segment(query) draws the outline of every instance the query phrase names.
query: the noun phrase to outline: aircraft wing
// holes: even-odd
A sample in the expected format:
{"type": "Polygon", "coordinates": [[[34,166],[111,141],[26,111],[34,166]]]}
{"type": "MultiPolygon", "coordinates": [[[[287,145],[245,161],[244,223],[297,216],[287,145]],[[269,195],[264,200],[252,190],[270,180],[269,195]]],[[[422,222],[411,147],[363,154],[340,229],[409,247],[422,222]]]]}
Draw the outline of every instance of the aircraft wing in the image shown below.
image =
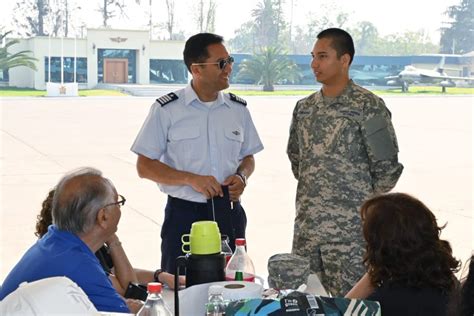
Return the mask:
{"type": "Polygon", "coordinates": [[[434,75],[420,74],[420,77],[425,78],[437,79],[448,80],[465,80],[470,81],[470,80],[474,81],[474,77],[470,77],[452,76],[446,76],[440,75],[438,76],[434,75]]]}
{"type": "Polygon", "coordinates": [[[400,76],[399,75],[395,75],[393,76],[388,76],[384,77],[384,79],[391,80],[395,80],[400,79],[400,76]]]}

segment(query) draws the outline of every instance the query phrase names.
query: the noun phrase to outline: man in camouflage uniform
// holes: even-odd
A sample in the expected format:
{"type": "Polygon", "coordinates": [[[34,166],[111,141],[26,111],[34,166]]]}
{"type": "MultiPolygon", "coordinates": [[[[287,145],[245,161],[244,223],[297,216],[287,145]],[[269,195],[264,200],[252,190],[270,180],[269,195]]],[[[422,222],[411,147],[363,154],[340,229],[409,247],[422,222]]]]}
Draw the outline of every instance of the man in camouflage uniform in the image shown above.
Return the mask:
{"type": "Polygon", "coordinates": [[[349,77],[349,68],[354,55],[354,46],[351,36],[343,30],[334,28],[325,30],[320,33],[313,49],[311,66],[318,82],[322,83],[321,90],[297,102],[293,114],[287,150],[294,175],[298,181],[296,200],[296,214],[294,226],[293,253],[310,258],[311,271],[318,274],[327,291],[337,296],[341,296],[348,292],[364,273],[362,258],[364,251],[364,244],[361,232],[361,221],[358,210],[363,201],[375,194],[389,191],[394,187],[404,168],[398,161],[398,147],[394,130],[391,121],[391,116],[382,99],[352,82],[349,77]]]}

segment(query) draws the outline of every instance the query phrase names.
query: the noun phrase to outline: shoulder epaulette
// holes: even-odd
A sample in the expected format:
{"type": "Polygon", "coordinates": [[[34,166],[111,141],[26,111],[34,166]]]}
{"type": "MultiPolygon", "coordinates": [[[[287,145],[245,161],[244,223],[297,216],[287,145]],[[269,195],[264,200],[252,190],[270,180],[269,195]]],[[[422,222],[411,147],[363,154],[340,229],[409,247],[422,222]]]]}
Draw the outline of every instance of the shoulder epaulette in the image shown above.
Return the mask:
{"type": "Polygon", "coordinates": [[[164,106],[169,103],[178,99],[178,97],[175,93],[171,92],[172,93],[169,93],[160,97],[161,98],[156,99],[156,103],[157,102],[162,106],[164,106]]]}
{"type": "Polygon", "coordinates": [[[232,93],[229,93],[230,99],[235,102],[239,103],[245,106],[247,105],[247,101],[239,97],[232,93]]]}

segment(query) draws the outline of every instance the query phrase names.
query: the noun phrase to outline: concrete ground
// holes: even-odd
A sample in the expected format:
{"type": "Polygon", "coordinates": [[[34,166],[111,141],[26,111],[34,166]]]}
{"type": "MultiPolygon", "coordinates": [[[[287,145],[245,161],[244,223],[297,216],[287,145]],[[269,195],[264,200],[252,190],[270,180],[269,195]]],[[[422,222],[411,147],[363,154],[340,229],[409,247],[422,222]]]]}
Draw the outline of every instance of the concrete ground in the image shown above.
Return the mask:
{"type": "MultiPolygon", "coordinates": [[[[29,246],[35,241],[34,231],[36,216],[47,193],[65,172],[81,166],[91,166],[101,169],[115,184],[119,192],[128,199],[123,209],[118,233],[133,265],[137,267],[157,269],[160,261],[160,234],[165,197],[152,182],[138,178],[135,169],[135,156],[129,149],[154,99],[130,97],[83,97],[79,98],[1,98],[1,185],[0,208],[0,283],[29,246]]],[[[392,113],[400,148],[399,160],[405,165],[405,170],[395,190],[411,193],[426,203],[436,214],[439,224],[448,223],[441,236],[450,241],[457,257],[464,260],[468,258],[473,248],[473,96],[384,97],[392,113]]],[[[266,148],[256,156],[256,171],[251,178],[243,199],[248,218],[248,251],[255,264],[257,274],[265,276],[267,259],[274,253],[290,252],[294,213],[295,183],[285,151],[292,110],[298,97],[247,97],[253,118],[266,148]]]]}

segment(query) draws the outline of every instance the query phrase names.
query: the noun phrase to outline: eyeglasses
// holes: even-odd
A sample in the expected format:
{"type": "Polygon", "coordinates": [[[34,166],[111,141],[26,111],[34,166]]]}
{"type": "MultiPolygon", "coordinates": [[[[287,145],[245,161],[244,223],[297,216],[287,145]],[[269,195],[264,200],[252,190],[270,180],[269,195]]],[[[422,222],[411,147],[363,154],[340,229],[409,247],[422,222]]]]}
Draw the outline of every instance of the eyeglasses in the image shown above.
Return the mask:
{"type": "Polygon", "coordinates": [[[200,63],[192,63],[192,65],[211,65],[213,64],[218,65],[219,69],[222,70],[229,64],[235,63],[234,62],[234,58],[231,56],[228,57],[228,58],[220,60],[216,62],[200,63]]]}
{"type": "Polygon", "coordinates": [[[107,204],[104,206],[102,207],[105,208],[109,206],[116,205],[120,206],[119,207],[124,205],[126,201],[126,198],[123,196],[119,194],[118,197],[119,195],[120,200],[116,202],[107,204]]]}

